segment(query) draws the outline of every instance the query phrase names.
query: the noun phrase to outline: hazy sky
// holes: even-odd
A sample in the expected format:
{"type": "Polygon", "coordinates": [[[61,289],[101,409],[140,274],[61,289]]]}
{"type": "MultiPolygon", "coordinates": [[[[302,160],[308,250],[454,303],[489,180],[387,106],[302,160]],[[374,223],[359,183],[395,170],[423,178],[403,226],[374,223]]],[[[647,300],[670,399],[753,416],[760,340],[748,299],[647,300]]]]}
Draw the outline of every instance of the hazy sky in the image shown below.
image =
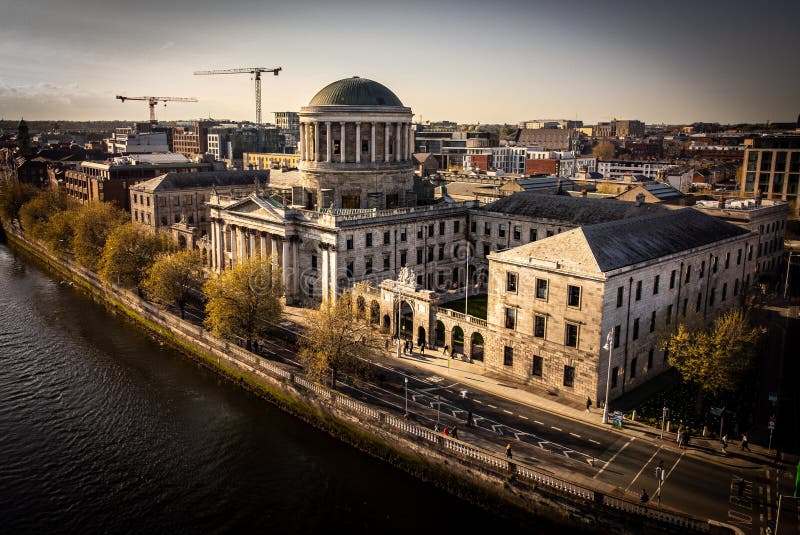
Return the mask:
{"type": "Polygon", "coordinates": [[[194,70],[256,66],[284,68],[278,77],[266,74],[262,83],[264,119],[271,121],[274,110],[299,110],[320,88],[337,79],[357,75],[384,83],[415,113],[416,119],[490,123],[539,118],[577,118],[589,123],[614,117],[674,123],[695,121],[752,122],[795,120],[800,109],[800,0],[746,2],[730,1],[479,0],[330,0],[308,1],[228,0],[209,3],[193,0],[0,0],[0,119],[147,119],[147,106],[141,102],[119,102],[114,95],[194,96],[201,102],[157,107],[158,118],[167,120],[206,117],[254,120],[255,112],[253,83],[248,75],[192,76],[194,70]]]}

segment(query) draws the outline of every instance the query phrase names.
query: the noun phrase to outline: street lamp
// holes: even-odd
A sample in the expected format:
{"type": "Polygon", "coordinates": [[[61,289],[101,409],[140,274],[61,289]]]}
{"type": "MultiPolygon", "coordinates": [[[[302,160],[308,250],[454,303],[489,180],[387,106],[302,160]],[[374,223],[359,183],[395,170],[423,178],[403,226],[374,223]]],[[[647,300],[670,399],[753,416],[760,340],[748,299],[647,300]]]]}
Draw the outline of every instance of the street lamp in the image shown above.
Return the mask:
{"type": "Polygon", "coordinates": [[[662,415],[661,430],[660,439],[663,439],[663,435],[665,426],[665,422],[669,409],[668,409],[665,404],[662,408],[662,415]]]}
{"type": "Polygon", "coordinates": [[[404,376],[405,390],[405,416],[408,417],[408,378],[404,376]]]}
{"type": "Polygon", "coordinates": [[[608,410],[609,396],[611,377],[611,367],[613,344],[613,328],[609,332],[606,339],[606,343],[603,347],[603,349],[607,349],[609,354],[608,357],[607,383],[606,384],[605,400],[602,419],[603,424],[608,424],[608,410]]]}
{"type": "Polygon", "coordinates": [[[437,407],[436,428],[438,432],[440,420],[440,406],[441,404],[440,397],[437,393],[436,400],[437,398],[437,407]]]}

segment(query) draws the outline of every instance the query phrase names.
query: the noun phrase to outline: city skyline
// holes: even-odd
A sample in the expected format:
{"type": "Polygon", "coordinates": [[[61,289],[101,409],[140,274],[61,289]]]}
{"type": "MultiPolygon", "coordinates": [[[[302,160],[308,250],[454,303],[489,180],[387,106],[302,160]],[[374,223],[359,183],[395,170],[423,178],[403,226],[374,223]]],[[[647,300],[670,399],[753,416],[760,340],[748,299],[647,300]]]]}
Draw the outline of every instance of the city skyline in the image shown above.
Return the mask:
{"type": "Polygon", "coordinates": [[[197,97],[199,103],[178,103],[157,107],[158,119],[171,120],[210,117],[255,120],[253,83],[247,75],[196,77],[195,70],[257,66],[284,68],[278,77],[266,75],[262,84],[264,119],[271,122],[273,111],[298,110],[325,84],[354,75],[373,79],[393,89],[404,104],[412,108],[415,121],[451,120],[463,123],[512,123],[538,117],[579,119],[589,123],[617,118],[639,119],[649,123],[793,121],[798,115],[796,96],[800,91],[800,72],[793,57],[792,32],[800,7],[794,2],[772,2],[770,12],[748,13],[721,2],[654,4],[627,2],[605,3],[540,1],[532,4],[510,0],[492,4],[447,1],[428,6],[415,1],[398,5],[356,0],[334,5],[318,2],[273,2],[267,5],[248,0],[196,10],[187,0],[164,5],[146,0],[135,5],[81,0],[67,6],[37,0],[2,6],[0,25],[0,116],[5,119],[102,120],[147,120],[147,106],[140,102],[119,102],[114,95],[197,97]]]}

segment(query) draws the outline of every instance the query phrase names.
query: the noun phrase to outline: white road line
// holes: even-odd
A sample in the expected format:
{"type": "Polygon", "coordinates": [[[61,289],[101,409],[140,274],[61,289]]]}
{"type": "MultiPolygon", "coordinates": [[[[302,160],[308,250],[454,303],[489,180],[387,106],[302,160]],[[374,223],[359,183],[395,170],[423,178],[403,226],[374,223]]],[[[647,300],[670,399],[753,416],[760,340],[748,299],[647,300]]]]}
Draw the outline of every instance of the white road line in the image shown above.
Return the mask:
{"type": "Polygon", "coordinates": [[[636,437],[632,437],[629,441],[624,444],[604,465],[592,479],[596,479],[616,458],[623,450],[627,448],[629,444],[636,440],[636,437]]]}
{"type": "Polygon", "coordinates": [[[534,420],[534,423],[541,425],[543,425],[543,423],[537,420],[534,420]]]}
{"type": "Polygon", "coordinates": [[[631,481],[629,485],[625,488],[625,492],[627,492],[640,476],[648,465],[650,464],[655,457],[664,446],[659,446],[659,447],[642,467],[636,475],[631,481]]]}
{"type": "Polygon", "coordinates": [[[559,428],[554,426],[550,426],[552,427],[550,428],[558,431],[562,431],[563,430],[559,428]]]}
{"type": "Polygon", "coordinates": [[[571,432],[569,433],[572,437],[573,436],[577,438],[581,438],[581,436],[575,433],[571,432]]]}
{"type": "Polygon", "coordinates": [[[476,399],[472,400],[479,404],[483,404],[483,402],[479,400],[476,399]]]}
{"type": "Polygon", "coordinates": [[[519,415],[520,418],[525,419],[526,419],[527,421],[528,417],[523,415],[519,415]]]}
{"type": "Polygon", "coordinates": [[[589,441],[595,444],[599,445],[601,444],[597,441],[592,439],[589,439],[589,441]]]}
{"type": "Polygon", "coordinates": [[[507,410],[503,409],[503,413],[504,412],[508,414],[513,414],[512,412],[507,410]]]}
{"type": "MultiPolygon", "coordinates": [[[[678,458],[675,462],[671,469],[668,471],[664,478],[664,484],[666,481],[677,466],[680,461],[681,461],[687,450],[684,450],[684,451],[678,458]]],[[[662,486],[663,488],[663,484],[662,482],[662,486]]]]}
{"type": "Polygon", "coordinates": [[[493,405],[487,403],[487,406],[491,408],[496,409],[497,407],[493,405]]]}

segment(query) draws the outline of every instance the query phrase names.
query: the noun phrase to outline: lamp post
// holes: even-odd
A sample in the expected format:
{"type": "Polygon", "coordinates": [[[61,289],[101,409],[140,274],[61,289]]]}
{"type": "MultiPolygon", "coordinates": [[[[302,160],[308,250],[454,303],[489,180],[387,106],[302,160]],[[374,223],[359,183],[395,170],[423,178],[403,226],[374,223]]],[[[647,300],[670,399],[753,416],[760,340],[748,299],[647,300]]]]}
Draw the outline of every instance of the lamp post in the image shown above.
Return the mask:
{"type": "Polygon", "coordinates": [[[408,417],[408,378],[404,376],[405,390],[405,416],[408,417]]]}
{"type": "Polygon", "coordinates": [[[669,409],[668,409],[665,404],[662,408],[662,415],[661,430],[660,439],[663,439],[663,435],[665,426],[665,422],[669,409]]]}
{"type": "Polygon", "coordinates": [[[440,397],[437,393],[436,400],[437,398],[437,407],[436,428],[438,432],[440,420],[440,406],[441,404],[440,397]]]}
{"type": "Polygon", "coordinates": [[[608,410],[609,396],[611,377],[611,366],[613,347],[613,328],[609,332],[606,339],[606,344],[602,347],[608,350],[609,355],[608,356],[607,379],[605,396],[605,400],[602,419],[603,424],[608,424],[608,410]]]}

